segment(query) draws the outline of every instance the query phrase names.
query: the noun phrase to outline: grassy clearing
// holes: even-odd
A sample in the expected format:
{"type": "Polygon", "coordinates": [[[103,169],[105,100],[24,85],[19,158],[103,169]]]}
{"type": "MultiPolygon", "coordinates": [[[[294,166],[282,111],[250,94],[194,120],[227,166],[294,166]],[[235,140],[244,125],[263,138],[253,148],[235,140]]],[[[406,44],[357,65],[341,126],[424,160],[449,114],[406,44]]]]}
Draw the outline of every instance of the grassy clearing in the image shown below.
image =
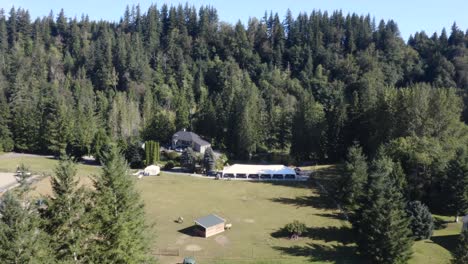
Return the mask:
{"type": "MultiPolygon", "coordinates": [[[[159,177],[146,177],[136,182],[145,203],[148,221],[155,224],[153,229],[154,239],[153,251],[165,249],[178,249],[180,257],[160,257],[160,263],[178,263],[183,256],[195,256],[200,263],[232,264],[237,263],[284,263],[288,264],[319,263],[363,263],[355,255],[350,226],[346,221],[342,220],[332,201],[326,195],[320,194],[316,186],[309,183],[288,184],[284,183],[262,183],[231,181],[218,181],[179,175],[167,175],[163,174],[159,177]],[[207,239],[191,236],[190,229],[194,219],[210,213],[215,213],[227,219],[233,226],[232,230],[207,239]],[[296,219],[305,223],[308,227],[308,232],[299,240],[293,241],[283,237],[280,231],[284,225],[296,219]],[[173,222],[180,216],[185,218],[183,225],[173,222]]],[[[452,223],[453,217],[436,216],[438,220],[438,228],[431,239],[416,242],[413,248],[414,254],[410,264],[435,263],[448,263],[458,235],[461,229],[461,224],[452,223]]],[[[31,170],[51,174],[58,161],[52,159],[37,157],[29,157],[4,159],[0,157],[0,171],[14,171],[17,164],[22,162],[30,166],[31,170]]],[[[315,176],[327,189],[332,189],[340,172],[339,166],[318,166],[315,176]]],[[[84,184],[89,184],[88,175],[99,173],[99,166],[78,165],[78,173],[84,184]]],[[[36,184],[36,193],[42,195],[50,193],[49,177],[36,184]]],[[[315,166],[303,169],[315,169],[315,166]]]]}
{"type": "MultiPolygon", "coordinates": [[[[0,155],[0,171],[5,172],[15,172],[18,165],[22,163],[29,167],[30,171],[37,175],[44,175],[34,186],[34,194],[43,195],[50,194],[51,187],[50,182],[50,178],[48,177],[54,173],[54,170],[58,163],[58,160],[52,158],[37,156],[27,156],[15,155],[14,157],[4,155],[0,155]]],[[[100,173],[100,167],[91,165],[77,164],[77,174],[82,184],[90,184],[90,180],[89,175],[95,175],[100,173]]]]}

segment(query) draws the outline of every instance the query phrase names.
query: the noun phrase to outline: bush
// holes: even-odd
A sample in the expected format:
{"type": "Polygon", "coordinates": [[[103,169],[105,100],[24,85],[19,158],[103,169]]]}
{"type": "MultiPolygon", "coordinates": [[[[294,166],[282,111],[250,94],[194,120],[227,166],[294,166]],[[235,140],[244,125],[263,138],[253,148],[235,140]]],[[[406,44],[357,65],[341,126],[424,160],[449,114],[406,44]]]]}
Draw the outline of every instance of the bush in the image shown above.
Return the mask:
{"type": "Polygon", "coordinates": [[[169,161],[164,165],[163,169],[168,170],[170,170],[175,167],[175,165],[173,161],[169,161]]]}
{"type": "Polygon", "coordinates": [[[407,204],[406,212],[408,216],[411,220],[410,227],[414,236],[416,240],[429,239],[432,235],[434,228],[434,220],[427,206],[418,201],[412,201],[407,204]]]}
{"type": "Polygon", "coordinates": [[[176,161],[180,160],[180,154],[176,152],[172,151],[170,152],[165,152],[165,156],[166,156],[168,160],[176,161]]]}
{"type": "Polygon", "coordinates": [[[306,225],[304,223],[297,221],[299,220],[295,220],[291,223],[287,224],[284,228],[289,234],[291,237],[298,236],[298,237],[304,233],[307,229],[306,225]]]}

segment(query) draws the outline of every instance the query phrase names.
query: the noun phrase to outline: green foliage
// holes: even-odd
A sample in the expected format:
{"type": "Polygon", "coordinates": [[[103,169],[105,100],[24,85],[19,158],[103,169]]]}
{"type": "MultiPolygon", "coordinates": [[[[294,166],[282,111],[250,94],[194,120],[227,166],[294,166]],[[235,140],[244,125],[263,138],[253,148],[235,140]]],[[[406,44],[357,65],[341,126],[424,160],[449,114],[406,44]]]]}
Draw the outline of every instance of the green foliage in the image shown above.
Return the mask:
{"type": "Polygon", "coordinates": [[[89,254],[90,262],[101,263],[149,263],[150,259],[148,254],[148,243],[146,235],[147,226],[145,222],[144,213],[144,206],[138,193],[135,188],[134,179],[127,175],[128,168],[124,158],[120,153],[117,148],[113,147],[104,157],[104,163],[103,172],[95,177],[94,182],[95,192],[93,198],[94,204],[92,213],[94,237],[89,248],[89,254]]]}
{"type": "Polygon", "coordinates": [[[215,169],[219,171],[223,170],[224,166],[226,165],[228,161],[228,157],[224,154],[222,154],[216,159],[215,164],[215,169]]]}
{"type": "Polygon", "coordinates": [[[6,192],[2,197],[0,203],[0,258],[3,263],[54,263],[50,249],[48,244],[49,238],[40,228],[40,219],[37,210],[29,201],[25,202],[19,199],[16,195],[11,192],[6,192]]]}
{"type": "Polygon", "coordinates": [[[68,262],[85,261],[87,257],[88,242],[91,237],[88,225],[90,221],[86,212],[86,206],[88,202],[85,195],[85,190],[79,187],[79,180],[76,176],[76,166],[68,157],[63,157],[60,161],[51,180],[53,194],[49,198],[48,206],[44,215],[47,233],[51,235],[51,246],[57,260],[68,262]]]}
{"type": "Polygon", "coordinates": [[[458,240],[457,242],[457,246],[454,253],[453,254],[453,258],[452,263],[455,264],[463,264],[468,262],[468,229],[464,229],[460,235],[458,240]]]}
{"type": "Polygon", "coordinates": [[[423,204],[419,201],[412,201],[407,204],[406,208],[406,212],[410,219],[411,220],[410,227],[413,233],[413,236],[416,240],[429,239],[432,235],[434,228],[434,220],[427,206],[423,204]]]}
{"type": "Polygon", "coordinates": [[[454,159],[449,162],[447,170],[447,179],[445,185],[446,201],[448,209],[456,216],[458,222],[458,216],[468,213],[468,153],[465,148],[461,148],[457,150],[454,159]]]}
{"type": "Polygon", "coordinates": [[[173,161],[171,160],[169,161],[165,164],[163,168],[166,170],[170,170],[175,167],[175,165],[173,161]]]}
{"type": "Polygon", "coordinates": [[[134,169],[137,168],[142,168],[144,164],[144,158],[145,152],[139,142],[135,142],[128,145],[125,150],[125,158],[129,164],[130,168],[134,169]]]}
{"type": "Polygon", "coordinates": [[[353,227],[357,234],[357,244],[360,253],[374,263],[406,263],[411,256],[411,249],[412,243],[410,225],[410,220],[406,214],[405,209],[405,203],[401,191],[390,176],[394,167],[394,163],[387,157],[383,156],[373,162],[366,193],[357,211],[353,217],[353,227]]]}
{"type": "Polygon", "coordinates": [[[147,165],[158,164],[156,163],[160,161],[160,149],[159,142],[151,141],[146,141],[145,143],[146,165],[149,166],[147,165]]]}
{"type": "Polygon", "coordinates": [[[284,228],[289,234],[291,236],[295,235],[298,236],[302,235],[303,233],[307,231],[307,228],[305,224],[296,220],[294,220],[294,221],[286,225],[284,228]]]}
{"type": "Polygon", "coordinates": [[[180,158],[181,166],[190,172],[194,172],[195,170],[195,168],[198,162],[198,158],[195,152],[189,147],[185,149],[180,158]]]}
{"type": "Polygon", "coordinates": [[[368,178],[368,168],[366,158],[362,152],[362,148],[358,146],[351,146],[348,151],[347,160],[345,166],[345,172],[340,182],[339,193],[340,199],[343,206],[349,211],[354,211],[358,208],[360,200],[364,197],[365,193],[365,186],[367,182],[368,178]]]}
{"type": "Polygon", "coordinates": [[[211,147],[206,149],[204,154],[203,161],[203,165],[205,169],[206,172],[210,172],[214,170],[216,161],[215,156],[213,151],[211,148],[211,147]]]}
{"type": "Polygon", "coordinates": [[[27,166],[23,163],[22,163],[17,167],[16,174],[16,179],[19,184],[19,186],[17,190],[20,196],[21,196],[27,193],[30,189],[32,184],[31,180],[32,174],[30,171],[28,166],[27,166]]]}

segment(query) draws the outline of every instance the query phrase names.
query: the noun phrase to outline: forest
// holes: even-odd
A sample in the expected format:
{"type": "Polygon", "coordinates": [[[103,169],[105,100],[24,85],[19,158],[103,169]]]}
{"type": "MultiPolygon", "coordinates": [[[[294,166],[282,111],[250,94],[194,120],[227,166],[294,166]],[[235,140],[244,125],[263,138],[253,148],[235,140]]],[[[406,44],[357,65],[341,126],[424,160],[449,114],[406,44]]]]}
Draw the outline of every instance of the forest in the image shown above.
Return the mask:
{"type": "Polygon", "coordinates": [[[11,9],[8,14],[0,11],[0,145],[2,150],[57,155],[62,151],[77,157],[86,154],[96,154],[108,141],[117,142],[124,149],[131,149],[140,142],[151,140],[168,143],[173,132],[184,128],[194,131],[212,142],[213,146],[228,153],[229,157],[244,160],[264,154],[279,153],[290,154],[292,161],[334,162],[343,160],[349,147],[358,142],[370,156],[374,156],[380,145],[405,141],[417,147],[442,148],[444,158],[454,156],[454,146],[464,145],[466,137],[468,73],[468,35],[454,24],[448,34],[445,29],[430,36],[423,32],[416,32],[406,43],[400,36],[397,24],[393,20],[376,22],[371,16],[315,11],[294,16],[287,10],[285,17],[267,12],[262,19],[251,18],[246,26],[239,22],[235,26],[220,21],[214,7],[169,6],[158,7],[153,4],[145,13],[138,6],[128,7],[119,22],[90,21],[88,17],[67,18],[64,11],[34,20],[25,9],[11,9]]]}

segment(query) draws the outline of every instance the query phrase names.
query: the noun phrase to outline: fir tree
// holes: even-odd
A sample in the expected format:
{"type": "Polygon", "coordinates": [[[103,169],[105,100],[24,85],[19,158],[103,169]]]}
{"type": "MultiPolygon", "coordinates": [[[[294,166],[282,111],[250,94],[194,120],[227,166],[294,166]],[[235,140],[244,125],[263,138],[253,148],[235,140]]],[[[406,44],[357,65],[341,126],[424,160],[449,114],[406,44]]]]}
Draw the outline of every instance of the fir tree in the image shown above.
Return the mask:
{"type": "Polygon", "coordinates": [[[413,233],[413,237],[417,240],[428,239],[432,236],[432,234],[434,227],[434,220],[427,206],[423,204],[419,201],[412,201],[407,204],[406,211],[411,220],[410,227],[413,233]]]}
{"type": "Polygon", "coordinates": [[[468,154],[465,148],[462,148],[457,150],[455,158],[449,162],[447,172],[447,180],[445,184],[445,195],[447,198],[447,205],[451,212],[455,214],[455,221],[458,222],[459,216],[464,214],[468,212],[468,154]]]}
{"type": "Polygon", "coordinates": [[[45,215],[47,232],[50,234],[52,239],[51,246],[54,250],[56,259],[61,261],[70,262],[81,262],[85,260],[86,256],[87,240],[89,239],[88,216],[86,210],[86,204],[85,191],[79,187],[79,180],[76,175],[76,165],[69,159],[65,157],[61,159],[51,180],[53,194],[49,199],[49,203],[45,215]]]}
{"type": "Polygon", "coordinates": [[[211,147],[210,147],[205,150],[205,151],[203,159],[203,163],[205,170],[206,173],[213,171],[215,166],[215,158],[214,153],[211,147]]]}
{"type": "Polygon", "coordinates": [[[468,228],[465,228],[459,236],[458,243],[454,253],[452,263],[455,264],[464,264],[468,263],[468,228]]]}
{"type": "Polygon", "coordinates": [[[116,147],[112,147],[109,152],[104,155],[104,160],[103,170],[101,174],[95,177],[94,182],[95,192],[93,198],[93,202],[94,208],[92,216],[94,227],[94,234],[95,238],[90,247],[90,262],[99,263],[150,263],[151,259],[148,254],[147,227],[144,214],[144,206],[138,193],[135,188],[134,179],[128,176],[128,169],[125,160],[116,147]]]}
{"type": "Polygon", "coordinates": [[[373,162],[372,171],[369,176],[369,181],[366,194],[360,207],[356,214],[353,226],[357,234],[357,241],[359,252],[373,263],[391,264],[398,263],[406,263],[411,256],[411,251],[412,241],[410,237],[411,231],[409,228],[410,221],[405,212],[405,204],[402,194],[390,176],[394,165],[392,161],[385,157],[381,158],[373,162]]]}
{"type": "Polygon", "coordinates": [[[16,264],[25,263],[55,263],[48,245],[49,238],[40,228],[40,219],[36,209],[29,201],[21,201],[13,192],[7,192],[2,197],[0,203],[0,259],[2,263],[12,263],[16,264]]]}
{"type": "Polygon", "coordinates": [[[341,180],[339,194],[341,197],[341,201],[344,207],[348,210],[352,212],[358,209],[359,200],[362,199],[365,194],[365,186],[367,182],[368,174],[368,168],[366,158],[362,152],[362,148],[358,146],[352,146],[348,151],[347,159],[345,167],[345,172],[344,176],[341,180]]]}

